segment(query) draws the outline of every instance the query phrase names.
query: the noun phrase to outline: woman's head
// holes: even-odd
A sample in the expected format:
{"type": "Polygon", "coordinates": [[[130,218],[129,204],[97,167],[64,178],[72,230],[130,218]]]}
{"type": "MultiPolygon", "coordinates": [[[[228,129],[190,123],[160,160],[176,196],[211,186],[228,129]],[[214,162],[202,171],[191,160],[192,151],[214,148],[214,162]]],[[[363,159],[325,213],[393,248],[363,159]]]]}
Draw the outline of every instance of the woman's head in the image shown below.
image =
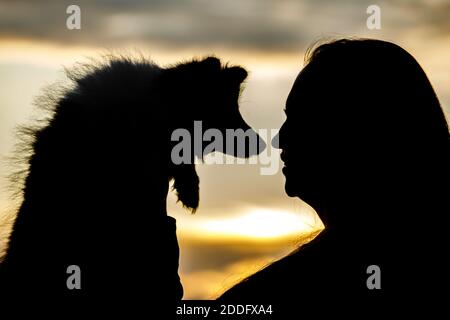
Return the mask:
{"type": "Polygon", "coordinates": [[[318,46],[307,54],[306,65],[297,78],[287,100],[286,107],[287,120],[280,131],[279,142],[285,167],[283,171],[286,177],[286,192],[291,196],[298,196],[320,211],[320,207],[330,201],[348,202],[350,196],[353,203],[373,198],[377,189],[379,197],[388,196],[400,188],[406,189],[405,182],[414,177],[419,181],[441,160],[441,153],[448,155],[449,134],[445,118],[433,89],[422,68],[410,54],[395,44],[377,40],[339,40],[318,46]]]}
{"type": "Polygon", "coordinates": [[[401,48],[391,43],[374,40],[339,40],[316,47],[307,57],[307,64],[296,79],[286,104],[287,119],[279,133],[278,144],[282,150],[282,159],[285,163],[286,191],[290,196],[300,197],[316,209],[330,232],[257,273],[226,292],[222,298],[232,300],[258,296],[263,298],[286,299],[306,298],[322,302],[335,301],[342,294],[366,301],[388,301],[393,293],[412,294],[428,292],[429,284],[436,285],[442,278],[448,230],[438,219],[448,213],[448,158],[449,136],[448,128],[437,98],[424,72],[414,58],[401,48]],[[382,269],[383,298],[368,291],[365,285],[367,266],[374,263],[382,269]],[[292,289],[298,294],[292,296],[292,289]]]}

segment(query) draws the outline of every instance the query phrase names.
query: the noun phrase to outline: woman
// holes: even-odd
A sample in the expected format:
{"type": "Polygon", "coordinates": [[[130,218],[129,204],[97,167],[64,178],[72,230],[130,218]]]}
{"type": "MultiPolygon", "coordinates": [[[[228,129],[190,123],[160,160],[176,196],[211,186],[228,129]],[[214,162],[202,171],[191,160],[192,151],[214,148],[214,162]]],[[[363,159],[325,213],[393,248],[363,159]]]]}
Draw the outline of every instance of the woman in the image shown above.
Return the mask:
{"type": "Polygon", "coordinates": [[[286,178],[285,190],[289,196],[301,198],[315,209],[325,225],[325,229],[315,240],[243,281],[225,293],[220,299],[224,301],[285,302],[284,311],[301,308],[311,302],[356,301],[372,303],[394,304],[400,298],[430,296],[443,283],[447,270],[444,263],[444,225],[441,221],[449,211],[447,200],[449,133],[445,118],[435,93],[423,70],[413,57],[397,45],[379,40],[350,40],[344,39],[321,45],[307,53],[306,65],[297,78],[287,100],[285,112],[288,118],[279,132],[279,145],[285,166],[283,172],[286,178]]]}

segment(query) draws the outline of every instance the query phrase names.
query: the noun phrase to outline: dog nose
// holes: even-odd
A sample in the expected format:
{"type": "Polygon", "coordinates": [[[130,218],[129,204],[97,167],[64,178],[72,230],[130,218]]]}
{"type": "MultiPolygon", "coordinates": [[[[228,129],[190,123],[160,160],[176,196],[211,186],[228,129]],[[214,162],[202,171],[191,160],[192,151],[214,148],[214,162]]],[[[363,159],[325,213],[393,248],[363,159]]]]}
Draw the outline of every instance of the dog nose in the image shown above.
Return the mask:
{"type": "Polygon", "coordinates": [[[275,135],[276,136],[272,138],[271,144],[273,148],[280,149],[279,136],[280,136],[279,132],[275,135]]]}

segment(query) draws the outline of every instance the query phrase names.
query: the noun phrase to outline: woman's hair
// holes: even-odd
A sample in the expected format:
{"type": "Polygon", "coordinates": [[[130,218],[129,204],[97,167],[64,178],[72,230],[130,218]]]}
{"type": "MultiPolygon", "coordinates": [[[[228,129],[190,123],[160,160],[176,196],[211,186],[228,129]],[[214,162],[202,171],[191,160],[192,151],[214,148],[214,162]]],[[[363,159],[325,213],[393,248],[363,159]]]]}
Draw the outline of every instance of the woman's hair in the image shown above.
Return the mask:
{"type": "Polygon", "coordinates": [[[392,43],[379,40],[365,39],[342,39],[312,47],[306,54],[306,64],[296,81],[288,99],[288,106],[292,95],[295,102],[293,108],[300,108],[294,119],[288,117],[290,123],[295,122],[306,128],[296,130],[300,139],[309,132],[307,139],[310,143],[323,146],[332,169],[331,174],[338,174],[333,168],[343,165],[348,171],[347,178],[363,179],[363,183],[372,179],[396,179],[406,189],[413,186],[416,190],[430,187],[425,184],[439,182],[439,187],[447,181],[446,171],[448,162],[449,138],[448,126],[442,108],[430,82],[420,65],[407,51],[392,43]],[[413,184],[405,183],[411,179],[413,184]]]}
{"type": "MultiPolygon", "coordinates": [[[[434,144],[439,143],[448,147],[449,132],[446,120],[438,99],[425,73],[413,56],[399,46],[389,42],[371,39],[342,39],[322,44],[312,46],[307,52],[305,59],[306,65],[301,74],[305,74],[306,81],[313,80],[311,89],[327,92],[320,92],[329,99],[330,104],[321,103],[314,106],[327,107],[329,114],[344,122],[349,118],[361,120],[362,128],[373,129],[377,131],[376,138],[381,131],[390,131],[390,138],[395,139],[396,135],[413,139],[419,139],[414,144],[423,141],[434,144]]],[[[328,114],[319,112],[322,117],[328,114]]]]}
{"type": "MultiPolygon", "coordinates": [[[[310,89],[316,97],[323,96],[322,101],[313,104],[314,114],[318,115],[317,121],[325,123],[321,128],[339,149],[348,146],[345,157],[362,159],[357,168],[353,168],[354,163],[350,160],[350,174],[360,178],[362,171],[365,181],[384,179],[393,183],[385,183],[384,188],[391,191],[396,202],[405,201],[415,194],[420,196],[424,202],[438,202],[439,206],[446,201],[440,192],[448,181],[449,145],[449,131],[445,116],[435,92],[425,73],[413,56],[396,44],[380,40],[366,39],[343,39],[316,46],[307,52],[304,81],[310,81],[310,89]],[[371,165],[365,168],[363,163],[371,165]]],[[[311,121],[311,125],[318,125],[316,121],[311,121]]],[[[334,145],[330,142],[329,148],[333,149],[334,145]]]]}

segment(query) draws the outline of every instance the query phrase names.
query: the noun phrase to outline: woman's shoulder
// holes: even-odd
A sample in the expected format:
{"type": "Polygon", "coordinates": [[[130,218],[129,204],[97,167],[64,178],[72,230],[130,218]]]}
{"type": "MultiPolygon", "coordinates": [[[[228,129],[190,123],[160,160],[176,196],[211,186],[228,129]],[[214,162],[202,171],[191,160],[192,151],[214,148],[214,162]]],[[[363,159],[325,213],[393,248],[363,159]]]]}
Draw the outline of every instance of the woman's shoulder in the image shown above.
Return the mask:
{"type": "Polygon", "coordinates": [[[249,277],[223,294],[221,300],[249,299],[262,301],[267,300],[287,300],[291,294],[300,290],[299,294],[302,292],[311,292],[321,290],[322,284],[329,283],[331,279],[337,279],[335,266],[338,265],[337,256],[333,254],[332,243],[325,237],[318,236],[316,239],[302,246],[283,258],[271,264],[265,268],[249,277]]]}

